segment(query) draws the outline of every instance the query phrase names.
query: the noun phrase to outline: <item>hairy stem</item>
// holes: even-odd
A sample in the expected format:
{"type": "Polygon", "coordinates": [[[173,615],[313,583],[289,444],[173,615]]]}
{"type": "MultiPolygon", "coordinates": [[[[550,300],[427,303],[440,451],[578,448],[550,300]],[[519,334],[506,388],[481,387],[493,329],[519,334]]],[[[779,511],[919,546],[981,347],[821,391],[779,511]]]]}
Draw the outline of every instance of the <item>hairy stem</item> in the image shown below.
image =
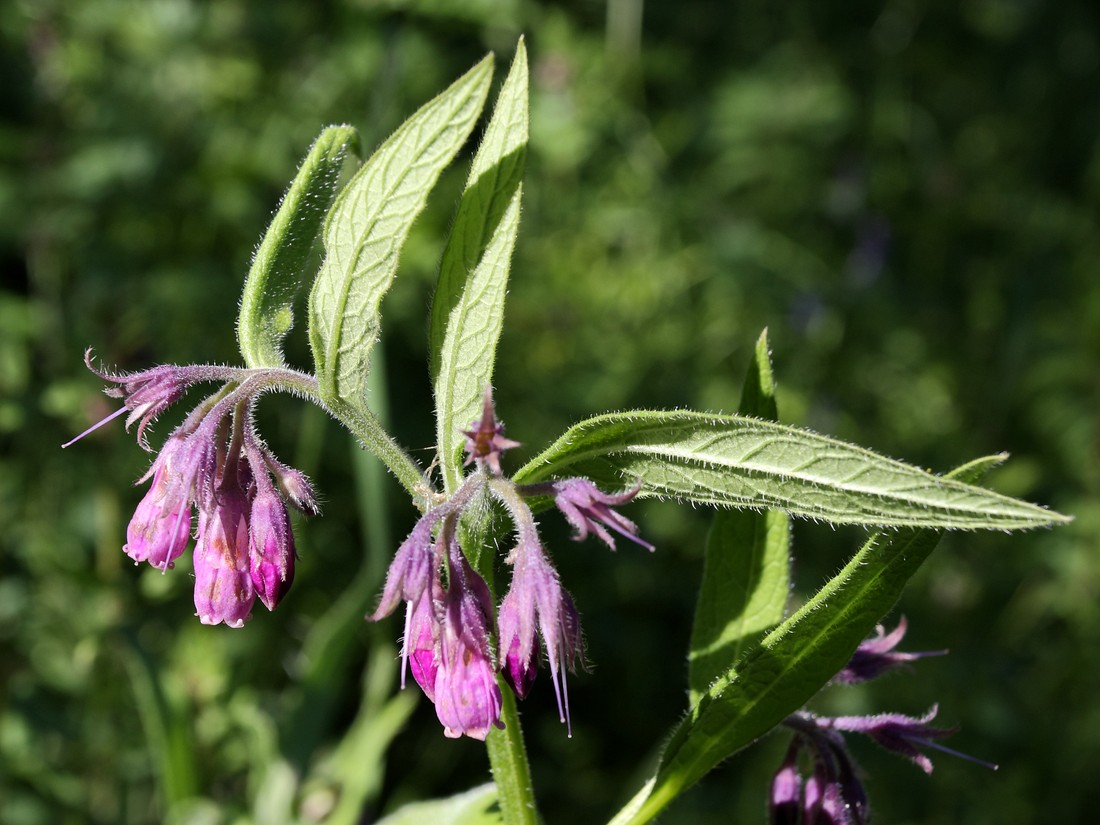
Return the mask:
{"type": "Polygon", "coordinates": [[[486,740],[486,744],[492,772],[496,786],[502,819],[510,825],[536,825],[540,822],[515,698],[509,686],[498,676],[503,701],[500,719],[505,725],[504,729],[492,729],[486,740]]]}
{"type": "Polygon", "coordinates": [[[342,399],[324,396],[315,376],[288,369],[276,368],[240,371],[247,374],[263,376],[263,388],[283,390],[298,394],[319,405],[341,422],[370,451],[378,456],[410,494],[418,507],[423,511],[430,505],[432,489],[430,482],[417,464],[394,440],[384,428],[374,413],[367,409],[351,405],[342,399]]]}
{"type": "Polygon", "coordinates": [[[379,457],[390,471],[405,488],[421,511],[427,510],[431,503],[432,487],[429,480],[416,463],[393,439],[385,430],[375,415],[368,410],[355,407],[339,399],[325,399],[315,396],[316,400],[356,436],[365,447],[379,457]]]}

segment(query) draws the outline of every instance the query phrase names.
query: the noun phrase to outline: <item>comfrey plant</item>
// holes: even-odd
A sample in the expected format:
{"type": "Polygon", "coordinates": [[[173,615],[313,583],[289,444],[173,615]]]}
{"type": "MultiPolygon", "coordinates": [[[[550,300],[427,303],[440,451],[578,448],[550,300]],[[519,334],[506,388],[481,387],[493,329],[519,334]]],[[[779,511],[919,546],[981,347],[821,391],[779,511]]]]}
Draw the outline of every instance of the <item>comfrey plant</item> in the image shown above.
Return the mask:
{"type": "Polygon", "coordinates": [[[394,556],[372,622],[404,608],[401,662],[432,703],[446,736],[485,740],[495,782],[488,790],[449,801],[450,813],[466,805],[470,821],[533,823],[539,818],[514,699],[527,697],[544,661],[566,732],[571,729],[567,674],[586,662],[578,611],[535,527],[537,512],[556,507],[581,540],[592,535],[613,549],[620,539],[654,550],[620,508],[654,496],[715,508],[689,650],[689,711],[670,734],[652,776],[612,822],[645,823],[727,757],[774,729],[793,731],[794,741],[772,788],[770,809],[776,822],[865,822],[870,808],[841,734],[858,731],[930,769],[920,750],[948,732],[929,726],[932,714],[826,718],[801,709],[825,683],[861,681],[916,657],[894,651],[903,629],[864,641],[947,529],[1014,530],[1054,525],[1066,517],[973,485],[1004,456],[979,459],[941,477],[848,444],[778,423],[766,336],[760,337],[737,414],[645,410],[600,415],[577,424],[510,477],[501,456],[518,444],[505,436],[492,401],[493,366],[519,219],[528,124],[526,55],[521,42],[477,151],[443,256],[430,319],[429,376],[434,388],[437,456],[426,471],[380,425],[366,394],[371,352],[379,334],[381,301],[394,280],[403,243],[437,178],[472,134],[488,94],[494,64],[489,56],[404,123],[340,188],[338,182],[356,132],[346,125],[326,128],[308,153],[258,249],[244,288],[237,333],[245,366],[163,366],[127,375],[95,370],[123,405],[120,410],[146,450],[149,423],[198,383],[218,384],[166,439],[144,479],[151,483],[129,526],[124,550],[133,559],[167,571],[193,539],[196,614],[203,623],[243,627],[258,601],[274,610],[292,583],[296,555],[287,507],[316,515],[318,502],[308,479],[276,458],[258,434],[253,411],[264,392],[289,392],[326,410],[386,464],[421,514],[394,556]],[[790,516],[877,529],[837,575],[788,616],[790,516]],[[314,363],[310,372],[288,367],[281,346],[293,323],[296,292],[311,283],[306,320],[314,363]],[[306,272],[312,243],[320,234],[324,254],[319,273],[306,272]],[[812,766],[803,784],[799,760],[812,766]],[[507,518],[485,518],[491,505],[507,518]]]}

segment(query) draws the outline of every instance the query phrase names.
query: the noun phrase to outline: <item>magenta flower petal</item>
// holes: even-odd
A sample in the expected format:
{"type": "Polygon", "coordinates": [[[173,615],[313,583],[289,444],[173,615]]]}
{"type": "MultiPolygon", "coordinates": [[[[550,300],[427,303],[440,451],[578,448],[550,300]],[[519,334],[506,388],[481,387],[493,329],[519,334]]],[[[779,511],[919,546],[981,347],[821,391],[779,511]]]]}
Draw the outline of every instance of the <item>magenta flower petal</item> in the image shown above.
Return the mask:
{"type": "Polygon", "coordinates": [[[834,717],[821,720],[834,730],[863,733],[883,747],[907,758],[930,775],[933,769],[932,761],[919,749],[924,748],[943,749],[934,740],[951,736],[957,731],[953,728],[939,728],[927,724],[937,715],[938,707],[934,706],[923,717],[916,717],[890,713],[865,716],[834,717]]]}
{"type": "Polygon", "coordinates": [[[442,516],[437,510],[432,510],[422,517],[399,548],[388,570],[386,580],[378,607],[367,618],[371,621],[377,621],[391,614],[402,600],[411,603],[419,603],[424,594],[428,592],[433,578],[438,577],[438,569],[441,562],[433,547],[432,530],[442,516]]]}
{"type": "Polygon", "coordinates": [[[491,727],[503,728],[500,718],[502,698],[496,679],[496,668],[491,660],[488,627],[492,620],[491,612],[487,613],[485,600],[488,590],[480,576],[467,563],[446,525],[442,537],[450,543],[450,563],[451,581],[444,598],[439,643],[439,666],[435,676],[434,699],[437,715],[444,728],[445,735],[454,738],[464,735],[484,741],[491,727]]]}
{"type": "Polygon", "coordinates": [[[577,659],[583,660],[583,647],[578,616],[572,599],[561,585],[558,575],[536,541],[521,541],[513,552],[513,570],[511,586],[501,605],[498,621],[500,649],[505,652],[502,664],[506,677],[521,698],[525,695],[535,677],[539,650],[536,629],[541,636],[545,649],[557,700],[560,720],[566,724],[571,736],[571,724],[565,670],[574,671],[577,659]]]}
{"type": "Polygon", "coordinates": [[[440,662],[439,653],[439,624],[435,617],[432,599],[426,593],[414,606],[411,602],[406,605],[406,628],[403,641],[402,654],[403,663],[401,679],[401,687],[405,688],[405,678],[406,666],[410,668],[414,678],[430,701],[435,701],[435,684],[440,662]]]}
{"type": "Polygon", "coordinates": [[[167,442],[151,469],[153,477],[151,487],[137,507],[127,529],[127,542],[122,549],[136,562],[148,561],[155,567],[166,569],[182,554],[191,537],[192,515],[189,494],[185,483],[175,470],[179,453],[184,443],[182,439],[174,438],[167,442]]]}
{"type": "Polygon", "coordinates": [[[504,728],[500,718],[502,698],[495,676],[495,669],[487,657],[467,647],[463,641],[444,636],[443,646],[445,659],[436,676],[434,701],[438,718],[444,727],[444,735],[453,739],[464,735],[475,739],[484,740],[492,727],[504,728]]]}
{"type": "Polygon", "coordinates": [[[140,372],[115,374],[96,369],[91,363],[91,348],[85,352],[85,363],[90,370],[103,380],[117,385],[105,391],[108,396],[122,399],[126,409],[130,411],[125,424],[128,430],[135,422],[139,422],[137,435],[139,444],[146,450],[150,449],[145,436],[146,427],[162,412],[181,398],[189,385],[200,379],[201,368],[164,365],[140,372]]]}
{"type": "Polygon", "coordinates": [[[502,673],[518,698],[525,698],[537,677],[539,646],[536,634],[536,616],[530,599],[518,594],[513,580],[513,586],[502,600],[498,614],[499,639],[502,656],[502,673]]]}
{"type": "Polygon", "coordinates": [[[248,535],[248,508],[243,494],[237,489],[218,490],[219,500],[211,512],[201,512],[199,520],[199,537],[194,556],[195,584],[194,596],[197,614],[203,624],[216,624],[224,622],[227,626],[238,628],[249,618],[256,594],[250,571],[248,535]]]}
{"type": "Polygon", "coordinates": [[[794,740],[789,748],[782,764],[773,777],[770,790],[768,809],[769,809],[769,822],[773,825],[798,825],[802,784],[797,763],[798,749],[798,740],[794,740]]]}

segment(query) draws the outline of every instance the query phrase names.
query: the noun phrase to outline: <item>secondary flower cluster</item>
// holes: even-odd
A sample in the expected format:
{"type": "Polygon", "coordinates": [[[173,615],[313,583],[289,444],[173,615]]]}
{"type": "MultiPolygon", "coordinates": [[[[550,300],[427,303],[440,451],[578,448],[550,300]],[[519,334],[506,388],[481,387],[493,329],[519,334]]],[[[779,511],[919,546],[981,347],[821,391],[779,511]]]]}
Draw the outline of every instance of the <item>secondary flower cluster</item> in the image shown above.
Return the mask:
{"type": "Polygon", "coordinates": [[[493,726],[499,727],[502,698],[496,677],[498,670],[518,697],[525,698],[536,676],[540,654],[544,648],[561,720],[569,726],[569,705],[565,674],[584,660],[578,612],[541,545],[528,498],[550,496],[575,530],[578,541],[593,532],[614,549],[614,540],[607,528],[651,550],[653,546],[640,538],[635,524],[610,508],[633,499],[637,489],[618,495],[605,494],[587,479],[573,478],[541,484],[519,485],[501,475],[500,454],[517,443],[504,438],[487,392],[481,420],[466,431],[468,463],[478,467],[449,499],[426,512],[400,547],[389,570],[378,608],[368,618],[375,621],[389,615],[404,601],[406,609],[402,654],[402,686],[408,669],[435,707],[446,736],[484,739],[493,726]],[[511,584],[496,612],[486,582],[468,563],[458,543],[457,532],[461,514],[483,502],[486,494],[505,506],[516,531],[516,543],[504,561],[512,567],[511,584]],[[497,643],[495,656],[492,639],[494,629],[497,643]]]}
{"type": "Polygon", "coordinates": [[[283,465],[259,439],[251,414],[257,396],[271,381],[266,371],[203,366],[160,366],[143,372],[116,375],[95,369],[86,355],[87,366],[101,378],[115,385],[105,392],[123,400],[123,407],[69,443],[128,411],[127,427],[138,421],[138,441],[147,451],[146,428],[161,412],[180,399],[191,384],[211,380],[227,382],[222,388],[198,404],[167,440],[140,483],[151,479],[151,485],[128,525],[124,551],[137,563],[145,561],[162,571],[171,568],[190,542],[196,510],[198,517],[197,539],[193,555],[196,612],[203,623],[242,627],[257,598],[270,610],[283,598],[294,577],[295,550],[286,501],[308,515],[319,510],[310,482],[301,472],[283,465]]]}
{"type": "MultiPolygon", "coordinates": [[[[848,751],[843,732],[864,734],[883,747],[907,758],[930,774],[933,768],[931,761],[920,749],[927,748],[940,750],[996,768],[947,748],[935,741],[953,734],[956,730],[929,725],[938,711],[934,705],[923,717],[912,717],[900,714],[881,714],[865,716],[826,717],[803,711],[795,712],[782,723],[796,733],[773,780],[769,802],[770,821],[775,825],[864,825],[870,821],[870,806],[856,764],[848,751]],[[804,752],[809,755],[813,769],[804,782],[799,769],[799,755],[804,752]]],[[[904,636],[907,625],[903,617],[897,628],[888,635],[880,625],[875,637],[861,643],[846,666],[831,681],[843,684],[857,684],[925,656],[942,655],[945,651],[906,653],[894,649],[904,636]]]]}

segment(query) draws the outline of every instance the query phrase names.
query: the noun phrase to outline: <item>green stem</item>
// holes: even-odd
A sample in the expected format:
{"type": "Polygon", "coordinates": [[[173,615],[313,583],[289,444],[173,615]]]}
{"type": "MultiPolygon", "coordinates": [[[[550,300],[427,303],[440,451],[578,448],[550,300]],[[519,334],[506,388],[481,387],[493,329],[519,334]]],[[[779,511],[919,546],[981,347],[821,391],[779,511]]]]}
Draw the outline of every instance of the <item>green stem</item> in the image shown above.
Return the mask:
{"type": "Polygon", "coordinates": [[[319,405],[335,417],[360,440],[364,447],[379,457],[408,492],[421,510],[426,510],[430,504],[433,491],[429,480],[416,463],[389,435],[375,414],[367,408],[352,404],[338,397],[329,396],[324,392],[315,376],[284,368],[269,368],[251,369],[203,367],[211,373],[202,380],[241,380],[241,387],[249,385],[249,396],[268,388],[296,393],[319,405]]]}
{"type": "Polygon", "coordinates": [[[417,464],[393,439],[384,429],[376,416],[369,410],[357,407],[339,399],[319,399],[336,418],[360,440],[364,447],[378,456],[409,493],[418,507],[423,511],[430,507],[432,491],[431,483],[417,464]]]}
{"type": "Polygon", "coordinates": [[[503,699],[501,717],[505,729],[492,729],[487,737],[486,744],[493,776],[495,781],[502,818],[509,825],[538,825],[540,819],[537,809],[516,702],[510,687],[498,676],[503,699]]]}
{"type": "Polygon", "coordinates": [[[671,790],[668,786],[664,786],[654,794],[655,778],[651,778],[638,792],[615,816],[607,825],[642,825],[651,821],[669,805],[677,795],[678,790],[671,790]]]}

